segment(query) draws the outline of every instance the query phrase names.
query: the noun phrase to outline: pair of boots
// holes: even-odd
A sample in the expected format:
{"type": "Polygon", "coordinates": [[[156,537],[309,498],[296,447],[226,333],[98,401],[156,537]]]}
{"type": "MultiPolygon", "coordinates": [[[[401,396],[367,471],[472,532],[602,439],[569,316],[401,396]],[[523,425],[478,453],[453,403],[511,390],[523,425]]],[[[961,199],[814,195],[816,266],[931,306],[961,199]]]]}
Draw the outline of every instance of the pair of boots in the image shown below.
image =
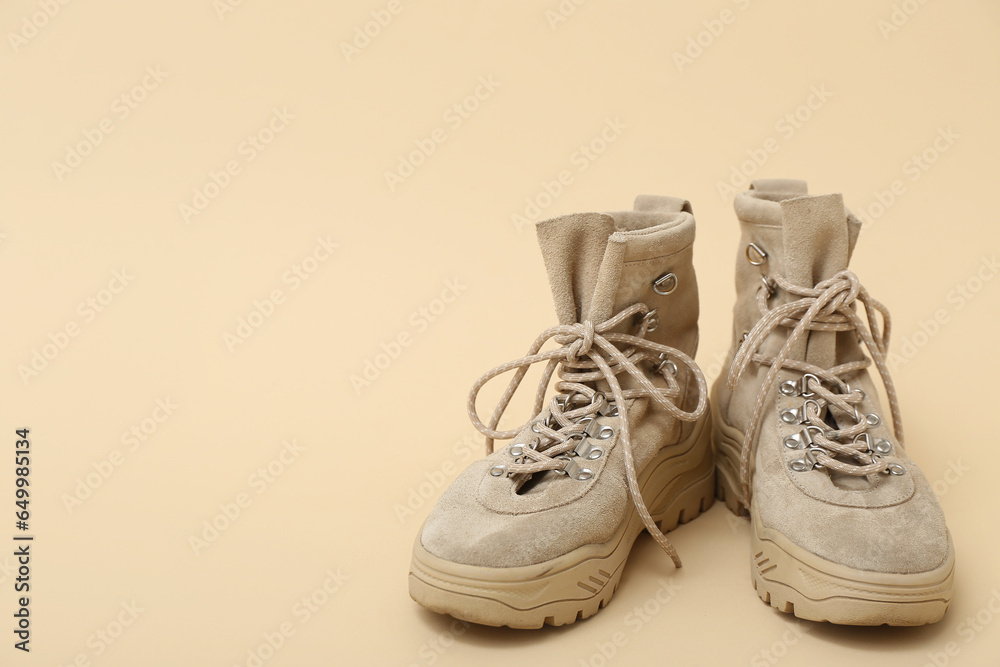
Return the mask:
{"type": "Polygon", "coordinates": [[[634,540],[645,528],[679,567],[681,561],[664,534],[708,509],[716,497],[750,520],[752,581],[762,601],[804,619],[854,625],[918,625],[941,620],[951,599],[955,555],[942,511],[925,477],[905,453],[897,398],[886,363],[890,316],[847,268],[861,224],[844,206],[841,195],[809,196],[803,181],[757,181],[734,201],[742,235],[737,254],[733,341],[723,376],[715,383],[710,408],[706,380],[693,359],[698,343],[699,299],[692,255],[696,224],[687,200],[640,195],[632,212],[575,214],[539,222],[537,232],[560,323],[542,332],[522,358],[495,368],[474,383],[468,406],[473,425],[485,435],[488,456],[470,465],[445,491],[416,538],[409,579],[410,596],[428,609],[480,624],[526,628],[567,624],[595,614],[613,595],[634,540]],[[530,421],[518,429],[497,431],[500,418],[530,365],[545,364],[530,421]],[[515,375],[486,425],[479,419],[475,398],[486,381],[510,371],[515,375]],[[873,363],[887,392],[889,413],[882,408],[870,371],[873,363]],[[554,397],[544,401],[553,374],[558,371],[554,397]],[[507,447],[495,449],[494,439],[512,440],[507,447]]]}

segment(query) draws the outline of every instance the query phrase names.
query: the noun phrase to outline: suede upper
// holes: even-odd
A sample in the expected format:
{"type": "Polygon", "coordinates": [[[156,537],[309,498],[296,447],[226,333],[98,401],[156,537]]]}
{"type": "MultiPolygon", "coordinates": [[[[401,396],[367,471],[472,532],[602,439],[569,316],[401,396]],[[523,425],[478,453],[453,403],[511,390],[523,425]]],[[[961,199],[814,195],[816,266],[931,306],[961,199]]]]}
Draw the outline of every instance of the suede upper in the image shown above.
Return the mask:
{"type": "MultiPolygon", "coordinates": [[[[824,559],[860,570],[893,573],[911,573],[932,570],[947,558],[950,542],[942,511],[925,478],[894,437],[887,413],[882,409],[874,382],[867,370],[841,377],[866,393],[860,411],[880,416],[881,423],[868,431],[872,438],[888,439],[894,448],[888,460],[902,465],[906,474],[854,477],[822,469],[799,472],[790,469],[790,462],[803,453],[783,446],[783,439],[804,427],[782,423],[778,414],[786,408],[800,408],[804,398],[784,396],[777,390],[782,382],[801,380],[801,372],[781,370],[766,399],[753,461],[751,510],[757,512],[764,526],[779,532],[799,546],[824,559]]],[[[756,181],[750,191],[737,196],[735,206],[742,233],[737,257],[733,341],[727,364],[731,364],[742,339],[761,317],[757,299],[764,276],[780,274],[795,284],[809,288],[847,268],[861,226],[844,207],[841,195],[808,196],[804,181],[756,181]],[[746,250],[751,243],[766,254],[762,263],[756,250],[746,250]],[[748,261],[747,252],[760,266],[748,261]]],[[[854,331],[810,331],[793,347],[791,357],[825,368],[864,357],[854,331]]],[[[716,409],[726,423],[745,433],[761,383],[769,370],[766,365],[751,365],[734,390],[728,390],[725,375],[718,380],[716,409]]],[[[785,343],[790,329],[778,328],[760,345],[759,353],[773,357],[785,343]]],[[[797,297],[776,293],[771,306],[797,297]]]]}
{"type": "MultiPolygon", "coordinates": [[[[659,310],[659,326],[645,338],[678,349],[693,357],[697,346],[698,291],[692,261],[694,222],[688,202],[671,197],[638,197],[633,211],[569,215],[537,223],[537,233],[558,317],[564,325],[590,320],[596,324],[639,301],[659,310]],[[676,276],[676,288],[668,295],[655,294],[652,283],[669,272],[676,276]]],[[[429,553],[452,562],[489,567],[514,567],[547,561],[587,544],[609,541],[626,517],[632,502],[626,485],[624,456],[618,441],[621,417],[601,416],[598,421],[615,429],[614,437],[601,443],[607,454],[589,465],[596,474],[585,482],[550,471],[536,474],[527,482],[516,477],[490,475],[491,467],[511,461],[506,445],[465,469],[444,493],[422,528],[421,543],[429,553]]],[[[663,447],[674,446],[690,429],[645,398],[626,400],[635,467],[639,473],[663,447]]],[[[681,382],[684,398],[677,403],[689,411],[697,402],[696,389],[681,382]]],[[[526,443],[533,438],[529,425],[511,442],[526,443]]],[[[666,386],[663,378],[651,372],[648,377],[656,387],[666,386]]],[[[625,333],[634,333],[635,326],[625,322],[618,328],[625,333]]],[[[618,375],[622,388],[629,388],[629,376],[618,375]]]]}

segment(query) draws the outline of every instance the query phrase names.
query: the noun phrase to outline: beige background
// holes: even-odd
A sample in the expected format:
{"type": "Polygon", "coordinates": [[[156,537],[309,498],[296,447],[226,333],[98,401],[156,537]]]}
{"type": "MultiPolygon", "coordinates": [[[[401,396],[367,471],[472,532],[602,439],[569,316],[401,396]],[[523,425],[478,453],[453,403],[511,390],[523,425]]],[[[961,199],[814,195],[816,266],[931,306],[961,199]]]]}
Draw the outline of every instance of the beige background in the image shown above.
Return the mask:
{"type": "MultiPolygon", "coordinates": [[[[1000,235],[995,219],[1000,7],[986,0],[808,3],[775,0],[693,3],[588,1],[552,27],[559,2],[400,1],[390,22],[348,59],[341,47],[390,2],[288,2],[188,0],[164,3],[9,0],[0,7],[3,147],[0,264],[3,300],[0,448],[12,453],[15,427],[30,426],[33,451],[32,653],[12,649],[13,558],[0,555],[0,665],[255,665],[400,664],[601,664],[617,638],[612,664],[650,665],[997,664],[1000,642],[997,514],[990,500],[1000,460],[991,423],[996,411],[998,281],[991,281],[1000,235]],[[590,621],[537,633],[466,627],[418,608],[405,592],[412,537],[446,483],[482,450],[465,415],[466,391],[479,373],[517,356],[554,317],[533,232],[512,220],[629,206],[638,192],[690,197],[700,226],[696,260],[703,301],[701,364],[714,377],[728,341],[736,228],[729,197],[718,191],[735,173],[808,178],[815,192],[839,191],[872,221],[858,247],[853,268],[895,314],[895,377],[902,395],[910,450],[939,490],[959,554],[955,603],[942,624],[922,629],[855,629],[796,623],[760,603],[749,584],[747,526],[720,506],[671,535],[686,564],[677,572],[649,538],[639,539],[613,604],[590,621]],[[392,191],[384,174],[432,135],[445,141],[392,191]],[[538,212],[524,210],[565,169],[568,184],[538,212]],[[212,520],[225,529],[197,550],[190,543],[212,520]],[[229,339],[248,316],[260,326],[240,345],[229,339]],[[351,386],[369,361],[384,366],[367,386],[351,386]],[[277,289],[281,301],[267,318],[250,314],[277,289]],[[332,255],[310,260],[319,238],[339,245],[332,255]],[[214,198],[188,220],[196,189],[214,198]],[[877,195],[897,182],[895,201],[881,209],[877,195]],[[76,149],[87,154],[69,171],[58,166],[76,149]],[[591,141],[602,153],[591,161],[578,151],[591,141]],[[271,652],[264,636],[292,632],[271,652]],[[674,592],[666,604],[655,601],[661,585],[674,592]],[[296,265],[313,272],[296,284],[296,265]],[[244,143],[259,134],[262,151],[244,143]]],[[[13,456],[0,472],[0,539],[8,545],[13,528],[13,456]]],[[[508,423],[528,418],[519,399],[508,423]]]]}

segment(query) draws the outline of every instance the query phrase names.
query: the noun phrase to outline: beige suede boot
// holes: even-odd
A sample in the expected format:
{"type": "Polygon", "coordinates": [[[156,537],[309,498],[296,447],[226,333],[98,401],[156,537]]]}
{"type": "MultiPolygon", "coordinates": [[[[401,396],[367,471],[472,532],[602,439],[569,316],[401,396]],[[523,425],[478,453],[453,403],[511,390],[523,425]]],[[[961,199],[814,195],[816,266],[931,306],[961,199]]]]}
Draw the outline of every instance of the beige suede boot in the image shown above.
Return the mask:
{"type": "Polygon", "coordinates": [[[942,511],[923,474],[905,453],[897,399],[886,364],[889,324],[887,309],[872,298],[847,266],[861,225],[844,207],[841,195],[808,196],[804,181],[757,181],[734,201],[742,232],[737,258],[733,340],[727,375],[716,381],[713,397],[720,498],[737,514],[749,510],[751,525],[752,578],[760,598],[778,609],[805,619],[855,625],[919,625],[941,620],[951,599],[954,552],[942,511]],[[873,361],[883,380],[892,419],[891,428],[868,370],[873,361]]]}
{"type": "Polygon", "coordinates": [[[714,500],[714,469],[705,378],[692,360],[697,346],[698,291],[692,259],[695,224],[688,202],[666,197],[638,197],[634,211],[570,215],[538,223],[537,233],[561,324],[543,331],[523,358],[495,368],[474,384],[468,409],[474,425],[487,437],[487,457],[469,466],[443,494],[416,538],[409,578],[410,596],[429,609],[481,624],[525,628],[567,624],[593,615],[611,599],[634,540],[646,528],[680,566],[676,553],[662,533],[701,514],[714,500]],[[497,423],[530,364],[546,364],[531,418],[522,428],[498,432],[497,423]],[[474,404],[479,389],[490,379],[511,370],[516,372],[487,426],[480,421],[474,404]],[[555,369],[560,370],[555,395],[545,403],[546,388],[555,369]],[[494,439],[514,439],[510,445],[493,453],[494,439]],[[560,347],[540,352],[549,339],[560,347]]]}

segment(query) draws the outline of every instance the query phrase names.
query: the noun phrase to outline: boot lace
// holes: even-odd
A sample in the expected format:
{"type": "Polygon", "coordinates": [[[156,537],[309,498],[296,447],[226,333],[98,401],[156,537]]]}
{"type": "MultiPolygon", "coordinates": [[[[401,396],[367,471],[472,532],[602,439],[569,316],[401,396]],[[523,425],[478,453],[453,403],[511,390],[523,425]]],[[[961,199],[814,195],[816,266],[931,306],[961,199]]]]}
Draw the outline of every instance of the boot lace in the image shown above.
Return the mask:
{"type": "MultiPolygon", "coordinates": [[[[682,564],[676,551],[655,523],[641,496],[630,439],[629,420],[624,413],[627,399],[648,398],[678,420],[692,422],[702,417],[707,409],[707,388],[704,376],[693,360],[681,351],[646,339],[646,334],[657,326],[656,310],[640,302],[624,309],[605,321],[595,325],[592,321],[551,327],[538,336],[524,357],[498,366],[480,377],[471,388],[467,410],[474,426],[486,436],[487,456],[494,451],[494,440],[515,438],[528,424],[537,437],[528,445],[519,447],[514,464],[494,467],[492,474],[523,475],[552,471],[568,474],[578,470],[574,451],[596,425],[596,415],[621,416],[619,440],[624,454],[627,484],[632,501],[645,527],[678,567],[682,564]],[[502,431],[496,430],[501,417],[529,368],[539,362],[547,362],[537,389],[531,420],[516,429],[502,431]],[[515,373],[493,412],[487,427],[480,419],[476,407],[476,399],[481,388],[491,379],[513,369],[515,373]],[[679,364],[688,369],[697,384],[698,404],[690,413],[681,409],[675,403],[683,391],[676,377],[679,364]],[[556,394],[549,403],[549,417],[539,420],[550,380],[558,366],[560,380],[555,384],[556,394]],[[652,384],[640,364],[651,361],[655,364],[653,371],[665,379],[668,387],[658,388],[652,384]],[[642,317],[636,335],[611,332],[625,320],[642,317]],[[635,380],[639,388],[623,390],[617,376],[623,373],[635,380]],[[611,398],[594,387],[596,380],[605,380],[610,389],[611,398]],[[543,345],[553,338],[561,347],[540,353],[543,345]]],[[[577,479],[589,479],[586,469],[577,479]]]]}
{"type": "Polygon", "coordinates": [[[799,411],[782,412],[782,421],[805,424],[798,440],[786,441],[786,447],[807,447],[805,458],[791,462],[796,470],[823,468],[858,477],[882,472],[902,474],[902,468],[883,459],[882,455],[892,450],[886,441],[874,444],[867,429],[879,423],[878,415],[862,415],[857,406],[866,398],[861,388],[853,388],[842,377],[867,368],[874,360],[886,391],[897,442],[903,446],[903,430],[896,391],[886,363],[891,318],[885,306],[870,296],[853,272],[845,270],[811,288],[799,287],[780,275],[764,276],[757,300],[762,317],[746,335],[732,363],[728,377],[729,389],[735,388],[751,362],[770,367],[757,395],[741,452],[741,484],[746,503],[750,498],[749,477],[753,445],[759,433],[765,401],[781,369],[788,369],[802,373],[801,382],[786,381],[780,388],[781,394],[807,397],[799,411]],[[842,332],[854,330],[872,357],[844,363],[825,369],[813,364],[789,358],[797,342],[810,331],[842,332]],[[758,349],[767,337],[780,327],[791,329],[786,342],[774,357],[759,354],[758,349]],[[778,288],[799,298],[772,308],[767,301],[778,288]],[[867,327],[855,308],[859,301],[864,307],[867,327]],[[824,412],[836,409],[833,420],[824,420],[824,412]],[[883,324],[880,330],[876,312],[881,314],[883,324]]]}

